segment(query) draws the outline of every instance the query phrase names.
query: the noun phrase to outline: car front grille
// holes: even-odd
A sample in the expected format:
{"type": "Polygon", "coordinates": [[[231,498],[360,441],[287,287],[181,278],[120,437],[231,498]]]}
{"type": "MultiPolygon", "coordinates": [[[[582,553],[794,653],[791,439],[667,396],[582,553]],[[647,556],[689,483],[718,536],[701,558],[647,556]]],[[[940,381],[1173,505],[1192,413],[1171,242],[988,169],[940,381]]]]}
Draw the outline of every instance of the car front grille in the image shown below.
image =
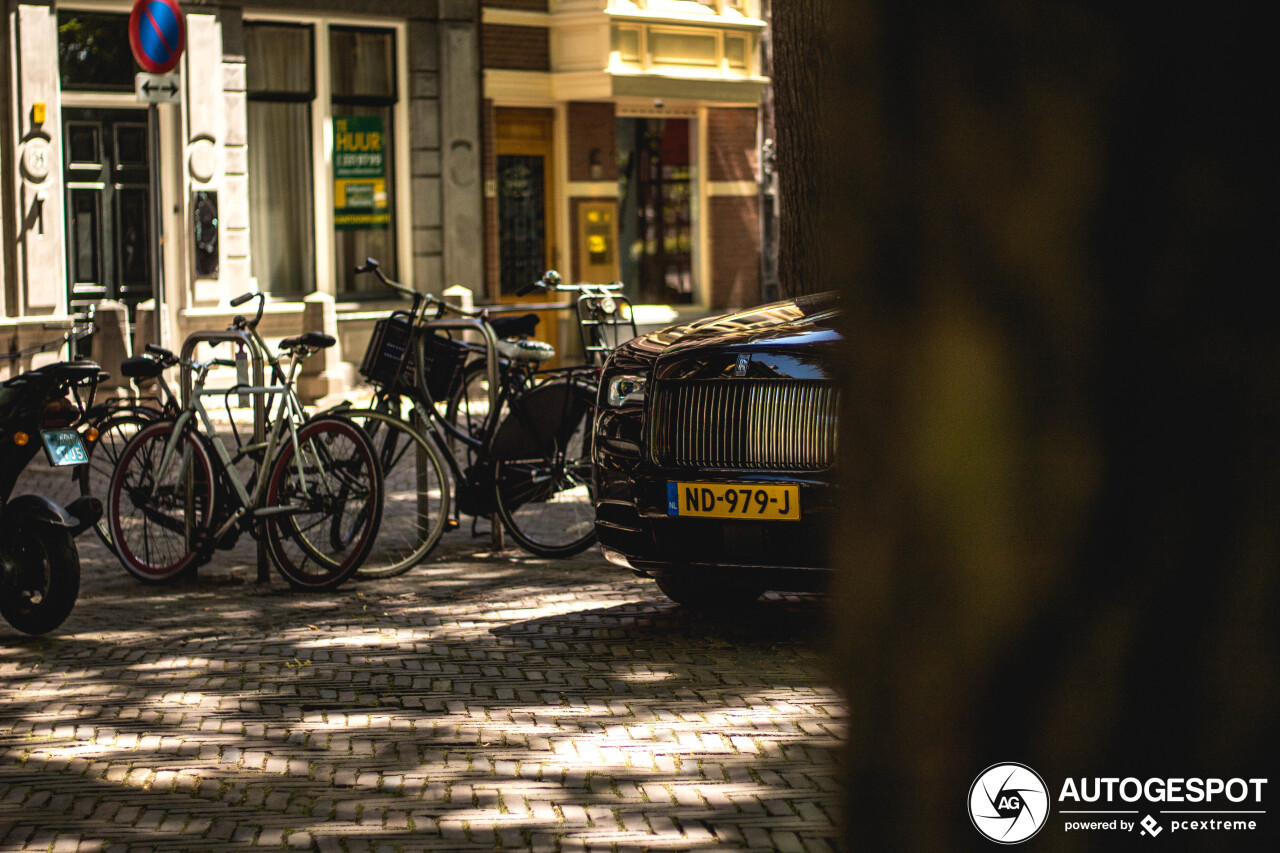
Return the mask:
{"type": "Polygon", "coordinates": [[[714,380],[662,381],[658,385],[651,404],[649,435],[652,461],[661,466],[718,469],[818,470],[831,466],[836,455],[838,392],[830,383],[780,380],[714,380]]]}

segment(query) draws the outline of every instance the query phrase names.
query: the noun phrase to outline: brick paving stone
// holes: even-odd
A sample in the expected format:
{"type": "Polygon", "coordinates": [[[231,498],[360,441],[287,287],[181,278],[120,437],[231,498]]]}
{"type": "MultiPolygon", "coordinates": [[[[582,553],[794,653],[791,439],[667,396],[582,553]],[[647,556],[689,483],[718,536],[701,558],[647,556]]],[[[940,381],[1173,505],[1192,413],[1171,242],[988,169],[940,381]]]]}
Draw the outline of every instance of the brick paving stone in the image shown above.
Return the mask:
{"type": "Polygon", "coordinates": [[[838,791],[834,761],[845,723],[844,707],[826,682],[817,644],[824,603],[819,597],[771,595],[743,614],[700,618],[668,603],[650,583],[611,568],[594,551],[566,561],[537,560],[517,551],[493,552],[462,530],[450,533],[425,564],[397,580],[355,582],[330,595],[295,595],[278,578],[258,586],[253,543],[245,540],[188,579],[166,587],[140,587],[92,537],[81,537],[83,586],[75,611],[58,633],[24,639],[0,624],[0,849],[219,851],[231,845],[272,849],[477,851],[484,850],[830,850],[838,791]]]}

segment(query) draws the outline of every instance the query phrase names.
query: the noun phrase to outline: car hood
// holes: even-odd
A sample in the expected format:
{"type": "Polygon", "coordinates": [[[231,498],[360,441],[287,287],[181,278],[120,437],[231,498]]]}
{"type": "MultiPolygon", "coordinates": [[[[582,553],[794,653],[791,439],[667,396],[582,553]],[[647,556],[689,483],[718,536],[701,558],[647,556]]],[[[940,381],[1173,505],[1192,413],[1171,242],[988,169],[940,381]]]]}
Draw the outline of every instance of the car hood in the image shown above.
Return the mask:
{"type": "Polygon", "coordinates": [[[658,379],[739,377],[760,378],[825,379],[831,348],[842,338],[836,328],[840,308],[838,296],[832,292],[774,303],[667,328],[642,336],[629,344],[623,361],[656,362],[655,371],[658,379]]]}

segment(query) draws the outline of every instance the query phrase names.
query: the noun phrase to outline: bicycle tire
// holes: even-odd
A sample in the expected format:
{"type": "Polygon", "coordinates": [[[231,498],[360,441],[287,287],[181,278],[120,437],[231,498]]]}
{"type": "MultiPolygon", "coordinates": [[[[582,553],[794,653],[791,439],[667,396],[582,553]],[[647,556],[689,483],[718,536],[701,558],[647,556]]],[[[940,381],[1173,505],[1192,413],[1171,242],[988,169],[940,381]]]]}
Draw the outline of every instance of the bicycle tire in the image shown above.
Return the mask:
{"type": "Polygon", "coordinates": [[[438,543],[445,529],[450,507],[450,491],[446,466],[436,445],[410,423],[389,412],[372,409],[343,410],[343,415],[363,430],[373,444],[383,475],[383,497],[381,521],[372,548],[356,572],[359,578],[383,578],[401,575],[419,563],[438,543]]]}
{"type": "Polygon", "coordinates": [[[197,546],[199,537],[208,534],[215,502],[215,479],[210,458],[204,444],[193,430],[187,429],[181,437],[182,457],[178,464],[171,463],[165,471],[156,471],[174,428],[174,421],[160,421],[143,428],[124,447],[108,487],[110,533],[116,555],[129,573],[144,583],[163,583],[172,581],[195,567],[201,561],[202,549],[197,546]],[[187,511],[187,488],[190,484],[192,512],[187,511]]]}
{"type": "Polygon", "coordinates": [[[97,497],[103,504],[103,513],[93,527],[101,542],[114,551],[110,530],[110,512],[108,504],[108,489],[111,477],[126,445],[139,431],[157,420],[159,415],[148,410],[120,410],[107,415],[92,426],[98,433],[95,441],[86,443],[89,462],[76,468],[77,480],[81,496],[97,497]]]}
{"type": "Polygon", "coordinates": [[[286,508],[287,512],[267,513],[265,519],[266,542],[270,556],[283,577],[293,588],[320,591],[334,589],[353,575],[372,548],[382,513],[382,475],[371,443],[366,435],[349,420],[331,415],[310,418],[297,430],[296,441],[284,441],[271,464],[265,508],[286,508]]]}
{"type": "MultiPolygon", "coordinates": [[[[553,380],[535,387],[537,392],[558,391],[574,404],[563,413],[563,423],[537,423],[538,431],[546,440],[536,442],[543,448],[537,453],[524,448],[522,452],[497,457],[494,466],[494,483],[497,512],[506,530],[521,547],[537,555],[550,558],[564,558],[580,553],[596,541],[591,452],[591,433],[594,417],[594,388],[568,380],[553,380]]],[[[519,416],[517,400],[504,423],[519,416]]],[[[556,417],[555,412],[537,417],[556,417]]]]}
{"type": "MultiPolygon", "coordinates": [[[[481,358],[466,365],[459,380],[453,384],[445,404],[444,417],[446,422],[454,426],[462,433],[475,439],[480,439],[488,418],[490,409],[487,366],[487,359],[481,358]]],[[[463,443],[446,431],[445,436],[451,453],[458,459],[464,447],[463,443]]],[[[500,360],[499,369],[506,369],[500,360]]]]}

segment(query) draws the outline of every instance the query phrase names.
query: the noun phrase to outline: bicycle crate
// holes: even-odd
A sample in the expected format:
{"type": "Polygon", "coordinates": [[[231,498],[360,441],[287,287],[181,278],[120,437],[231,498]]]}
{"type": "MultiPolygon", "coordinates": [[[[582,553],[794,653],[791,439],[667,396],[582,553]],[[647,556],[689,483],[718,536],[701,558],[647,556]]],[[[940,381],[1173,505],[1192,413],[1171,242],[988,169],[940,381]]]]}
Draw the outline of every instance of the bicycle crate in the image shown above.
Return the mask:
{"type": "Polygon", "coordinates": [[[465,344],[415,326],[409,314],[397,312],[377,322],[359,370],[367,379],[390,390],[405,393],[414,389],[418,371],[415,340],[425,335],[425,356],[421,371],[428,391],[434,400],[444,400],[460,374],[469,349],[465,344]]]}

